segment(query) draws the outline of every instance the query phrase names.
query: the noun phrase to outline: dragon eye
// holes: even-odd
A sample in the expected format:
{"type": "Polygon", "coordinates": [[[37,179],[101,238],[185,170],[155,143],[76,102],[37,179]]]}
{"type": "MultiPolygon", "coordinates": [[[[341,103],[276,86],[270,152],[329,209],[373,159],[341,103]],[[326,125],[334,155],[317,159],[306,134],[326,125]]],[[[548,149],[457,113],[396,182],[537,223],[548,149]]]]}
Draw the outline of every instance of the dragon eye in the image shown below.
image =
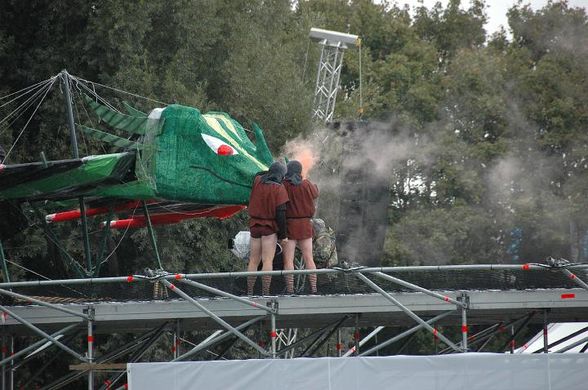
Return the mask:
{"type": "Polygon", "coordinates": [[[215,137],[210,136],[206,134],[201,134],[203,139],[206,143],[217,155],[224,156],[230,156],[239,154],[233,147],[229,145],[225,142],[215,137]]]}

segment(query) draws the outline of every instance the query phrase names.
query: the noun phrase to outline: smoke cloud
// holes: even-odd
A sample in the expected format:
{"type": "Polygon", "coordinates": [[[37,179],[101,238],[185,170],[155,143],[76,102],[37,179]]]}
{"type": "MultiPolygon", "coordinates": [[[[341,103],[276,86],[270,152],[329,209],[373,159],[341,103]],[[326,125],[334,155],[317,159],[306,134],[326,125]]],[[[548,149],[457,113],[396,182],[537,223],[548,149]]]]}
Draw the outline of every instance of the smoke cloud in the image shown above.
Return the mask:
{"type": "MultiPolygon", "coordinates": [[[[368,131],[348,129],[343,122],[340,128],[322,128],[306,139],[298,138],[286,144],[285,154],[302,162],[305,175],[318,184],[321,191],[318,213],[328,224],[340,231],[347,225],[362,228],[341,205],[341,199],[358,200],[352,206],[359,206],[361,199],[369,199],[367,192],[394,192],[389,204],[393,207],[380,209],[380,214],[392,213],[394,223],[388,224],[388,251],[397,258],[406,258],[405,264],[444,264],[452,262],[487,262],[540,261],[549,256],[588,260],[588,203],[585,199],[586,143],[577,135],[578,129],[546,129],[533,121],[530,111],[538,108],[528,103],[536,98],[536,91],[526,85],[517,85],[517,77],[505,77],[487,54],[481,52],[477,60],[488,61],[488,69],[496,69],[496,74],[480,82],[491,82],[475,102],[461,95],[446,98],[437,105],[443,119],[418,128],[396,117],[384,122],[369,122],[368,131]],[[570,145],[568,153],[544,142],[551,132],[554,139],[570,137],[577,145],[570,145]],[[498,109],[493,116],[479,111],[482,103],[497,102],[498,109]],[[485,134],[487,124],[491,129],[485,134]]],[[[554,96],[562,94],[571,102],[584,85],[587,53],[585,25],[567,23],[539,31],[529,47],[537,56],[533,75],[522,74],[521,84],[525,83],[524,77],[555,79],[561,74],[560,85],[554,96]],[[555,72],[556,57],[560,57],[573,75],[555,72]]],[[[361,263],[361,249],[372,242],[363,240],[359,232],[356,247],[357,261],[361,263]]],[[[579,113],[586,106],[574,103],[579,113]]]]}
{"type": "Polygon", "coordinates": [[[320,128],[307,138],[298,137],[286,143],[282,151],[287,158],[299,160],[303,166],[303,174],[318,185],[321,193],[318,203],[318,216],[324,219],[328,226],[335,228],[337,232],[340,256],[347,261],[375,265],[374,257],[376,252],[380,258],[386,231],[390,186],[395,169],[406,168],[406,159],[426,160],[425,156],[421,153],[425,143],[424,137],[419,137],[397,128],[395,120],[387,123],[380,122],[360,123],[344,123],[338,128],[320,128]]]}
{"type": "Polygon", "coordinates": [[[301,137],[298,137],[287,142],[283,148],[283,154],[290,160],[296,160],[300,162],[302,166],[302,175],[304,178],[308,178],[309,173],[320,159],[320,150],[313,145],[310,140],[307,140],[301,137]]]}
{"type": "MultiPolygon", "coordinates": [[[[400,240],[399,246],[405,251],[409,264],[445,264],[457,261],[498,262],[516,261],[519,256],[508,251],[513,242],[512,232],[526,224],[532,226],[522,230],[523,240],[539,252],[544,244],[545,256],[566,256],[568,247],[559,242],[550,241],[545,237],[564,236],[568,233],[569,205],[565,198],[556,193],[561,180],[562,165],[561,156],[546,156],[536,141],[537,125],[528,122],[517,110],[516,104],[511,104],[508,121],[517,135],[502,156],[489,161],[463,154],[467,147],[454,123],[448,120],[437,122],[418,132],[396,120],[385,122],[372,122],[364,128],[321,128],[308,138],[297,138],[287,143],[282,152],[289,158],[298,159],[303,165],[305,175],[318,185],[321,191],[317,214],[339,233],[345,233],[349,260],[365,264],[366,248],[378,252],[377,237],[383,226],[374,226],[366,238],[366,225],[384,224],[383,229],[394,227],[387,235],[387,240],[400,240]],[[438,183],[432,176],[441,160],[450,158],[449,166],[455,167],[455,180],[464,185],[463,190],[481,194],[481,198],[459,206],[454,210],[444,208],[437,211],[416,208],[389,226],[387,214],[404,208],[401,198],[419,194],[432,203],[439,201],[438,183]],[[398,198],[392,198],[383,205],[376,200],[376,193],[390,194],[392,185],[398,198]],[[462,258],[470,246],[481,253],[486,250],[485,258],[462,258]],[[347,210],[363,202],[366,209],[355,216],[347,210]],[[442,219],[423,226],[416,223],[426,221],[426,217],[442,219]],[[454,218],[451,222],[442,218],[454,218]]],[[[524,258],[525,248],[517,248],[522,261],[542,261],[538,258],[524,258]]]]}

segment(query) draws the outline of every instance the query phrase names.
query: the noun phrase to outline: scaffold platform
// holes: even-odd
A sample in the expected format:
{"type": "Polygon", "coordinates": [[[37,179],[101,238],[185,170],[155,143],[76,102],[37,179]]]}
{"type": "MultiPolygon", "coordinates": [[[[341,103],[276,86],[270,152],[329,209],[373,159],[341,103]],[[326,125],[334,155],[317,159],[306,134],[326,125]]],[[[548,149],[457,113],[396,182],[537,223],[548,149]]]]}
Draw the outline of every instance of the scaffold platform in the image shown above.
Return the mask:
{"type": "MultiPolygon", "coordinates": [[[[191,302],[179,299],[112,302],[84,302],[55,304],[53,308],[34,305],[14,306],[9,309],[27,322],[53,330],[75,323],[82,323],[84,319],[55,309],[66,308],[82,315],[91,307],[94,311],[95,332],[100,333],[127,332],[143,332],[172,320],[181,320],[184,331],[220,329],[219,324],[202,311],[195,308],[191,302]]],[[[341,326],[355,326],[355,315],[359,316],[359,326],[364,327],[384,326],[403,327],[413,324],[413,320],[379,293],[371,294],[255,297],[250,300],[262,306],[275,304],[277,308],[276,323],[277,328],[320,328],[345,315],[350,316],[341,326]]],[[[469,324],[485,325],[517,318],[524,312],[549,310],[549,322],[565,322],[586,321],[588,317],[588,291],[578,288],[568,289],[540,289],[532,290],[440,291],[447,296],[456,300],[465,295],[469,301],[467,313],[469,324]]],[[[203,306],[231,324],[238,324],[255,318],[265,313],[260,309],[242,303],[229,298],[198,298],[203,306]]],[[[395,292],[391,295],[410,310],[423,318],[432,317],[453,309],[453,305],[422,293],[395,292]]],[[[31,335],[31,331],[9,315],[4,322],[5,331],[17,335],[31,335]]],[[[462,314],[457,311],[437,322],[443,325],[460,323],[462,314]]],[[[536,323],[543,322],[542,316],[537,316],[536,323]]]]}
{"type": "MultiPolygon", "coordinates": [[[[0,283],[0,291],[10,311],[32,324],[53,328],[84,321],[83,314],[92,308],[97,332],[140,332],[170,320],[181,320],[185,330],[215,330],[220,325],[205,312],[186,299],[173,293],[176,288],[213,313],[231,323],[247,321],[269,312],[268,307],[274,307],[277,327],[304,328],[322,327],[343,315],[359,316],[359,326],[408,326],[415,321],[381,292],[388,294],[411,311],[422,317],[431,317],[456,307],[455,302],[464,303],[470,324],[489,324],[501,319],[519,317],[521,313],[536,310],[548,310],[550,322],[570,322],[588,320],[588,289],[581,288],[588,266],[564,267],[560,269],[528,264],[524,265],[483,265],[326,269],[317,270],[320,295],[307,295],[303,290],[297,295],[245,296],[245,285],[247,276],[270,274],[278,288],[284,287],[282,281],[285,274],[292,274],[302,279],[311,272],[303,270],[296,271],[246,272],[195,274],[174,274],[160,273],[154,276],[136,275],[120,277],[0,283]],[[153,298],[154,284],[165,281],[171,285],[165,297],[153,298]],[[58,309],[64,309],[81,315],[77,316],[58,309]],[[364,278],[376,286],[371,286],[358,277],[364,278]]],[[[31,330],[13,317],[4,315],[3,328],[10,333],[21,335],[31,334],[31,330]]],[[[450,323],[462,315],[457,312],[441,320],[442,324],[450,323]]]]}
{"type": "MultiPolygon", "coordinates": [[[[145,274],[103,278],[29,281],[0,284],[3,340],[35,335],[41,339],[20,350],[5,351],[0,366],[28,359],[27,354],[43,345],[53,345],[70,354],[81,363],[73,373],[64,375],[65,381],[121,363],[121,355],[114,351],[102,356],[93,355],[94,336],[104,334],[131,334],[137,338],[133,348],[147,348],[164,333],[172,334],[178,346],[169,357],[170,362],[185,360],[210,360],[198,354],[231,339],[227,349],[239,342],[256,358],[317,357],[318,348],[328,342],[341,346],[341,329],[350,328],[356,336],[359,328],[374,329],[362,338],[354,336],[355,344],[344,353],[339,347],[332,349],[334,356],[368,356],[395,342],[422,330],[428,331],[445,346],[447,353],[482,351],[488,340],[499,331],[509,329],[511,340],[525,325],[564,322],[588,321],[588,264],[553,263],[549,264],[424,266],[418,267],[365,267],[286,271],[183,274],[150,271],[145,274]],[[273,287],[271,296],[246,296],[247,278],[271,275],[273,287]],[[59,339],[73,333],[87,333],[88,345],[86,350],[79,351],[59,339]],[[399,333],[368,348],[366,342],[385,327],[399,329],[399,333]],[[284,275],[294,274],[297,295],[283,295],[284,275]],[[309,274],[317,274],[319,295],[307,295],[305,287],[309,274]],[[179,348],[187,333],[195,331],[209,335],[205,338],[179,348]],[[249,333],[252,328],[267,331],[269,343],[264,346],[249,333]],[[298,338],[285,335],[288,329],[307,329],[307,334],[298,338]],[[460,328],[457,333],[445,334],[439,328],[460,328]],[[305,351],[299,355],[292,353],[297,348],[305,351]],[[470,331],[475,325],[478,333],[470,331]]],[[[142,355],[122,357],[122,363],[139,362],[142,355]]],[[[544,351],[563,352],[550,345],[546,335],[544,351]]],[[[118,378],[125,373],[119,366],[118,378]]]]}

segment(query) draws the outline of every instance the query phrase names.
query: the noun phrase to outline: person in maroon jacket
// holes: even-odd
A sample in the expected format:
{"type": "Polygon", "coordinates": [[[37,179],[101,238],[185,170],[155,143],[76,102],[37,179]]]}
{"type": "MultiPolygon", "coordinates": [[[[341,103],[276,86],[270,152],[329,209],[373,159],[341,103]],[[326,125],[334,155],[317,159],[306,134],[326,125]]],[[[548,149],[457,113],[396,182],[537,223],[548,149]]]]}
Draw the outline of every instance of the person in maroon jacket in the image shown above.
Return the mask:
{"type": "MultiPolygon", "coordinates": [[[[282,183],[287,168],[281,162],[273,162],[268,171],[255,177],[250,197],[248,208],[250,218],[249,225],[251,238],[250,245],[250,254],[248,266],[248,271],[252,272],[257,271],[260,261],[262,262],[262,271],[271,271],[273,267],[273,261],[278,239],[286,242],[286,204],[288,200],[288,195],[282,183]]],[[[262,295],[270,295],[271,276],[267,275],[262,277],[262,295]]],[[[256,276],[249,276],[247,283],[247,289],[248,295],[253,295],[254,286],[256,281],[256,276]]]]}
{"type": "MultiPolygon", "coordinates": [[[[313,250],[312,246],[313,230],[311,219],[314,215],[315,211],[315,201],[318,197],[319,193],[318,187],[308,180],[302,178],[302,166],[300,162],[295,160],[290,160],[287,165],[287,172],[284,181],[284,186],[287,191],[289,199],[286,209],[288,240],[285,244],[283,257],[284,261],[284,270],[294,270],[294,256],[296,245],[301,250],[306,269],[316,269],[313,257],[313,250]]],[[[311,294],[317,292],[317,277],[315,273],[309,276],[311,294]]],[[[287,275],[286,280],[287,292],[293,294],[293,275],[287,275]]]]}

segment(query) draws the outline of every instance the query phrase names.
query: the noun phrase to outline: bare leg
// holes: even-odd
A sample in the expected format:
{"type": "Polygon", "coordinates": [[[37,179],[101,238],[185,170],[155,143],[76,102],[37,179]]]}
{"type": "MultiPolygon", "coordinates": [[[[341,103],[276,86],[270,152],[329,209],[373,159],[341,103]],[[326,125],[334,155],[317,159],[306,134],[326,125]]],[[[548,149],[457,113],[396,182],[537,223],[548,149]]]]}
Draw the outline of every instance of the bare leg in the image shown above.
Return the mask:
{"type": "MultiPolygon", "coordinates": [[[[310,270],[317,269],[313,259],[312,244],[312,238],[307,238],[309,239],[299,240],[298,245],[302,253],[303,258],[305,263],[305,268],[310,270]]],[[[317,274],[310,274],[309,278],[311,293],[317,293],[317,274]]]]}
{"type": "MultiPolygon", "coordinates": [[[[268,236],[261,236],[261,251],[262,267],[262,271],[272,271],[273,267],[273,261],[275,253],[277,241],[277,234],[273,234],[268,236]]],[[[263,275],[262,278],[262,295],[269,295],[270,293],[271,275],[263,275]]]]}
{"type": "MultiPolygon", "coordinates": [[[[296,244],[297,240],[289,240],[284,243],[283,252],[283,258],[284,270],[294,270],[294,259],[296,244]]],[[[294,293],[294,278],[292,274],[289,275],[285,275],[286,285],[288,295],[294,293]]]]}
{"type": "MultiPolygon", "coordinates": [[[[262,249],[261,238],[253,238],[253,236],[250,240],[250,252],[249,261],[247,269],[250,272],[256,272],[261,261],[261,255],[262,249]]],[[[256,276],[248,276],[247,281],[247,295],[253,295],[254,288],[256,280],[256,276]]]]}

